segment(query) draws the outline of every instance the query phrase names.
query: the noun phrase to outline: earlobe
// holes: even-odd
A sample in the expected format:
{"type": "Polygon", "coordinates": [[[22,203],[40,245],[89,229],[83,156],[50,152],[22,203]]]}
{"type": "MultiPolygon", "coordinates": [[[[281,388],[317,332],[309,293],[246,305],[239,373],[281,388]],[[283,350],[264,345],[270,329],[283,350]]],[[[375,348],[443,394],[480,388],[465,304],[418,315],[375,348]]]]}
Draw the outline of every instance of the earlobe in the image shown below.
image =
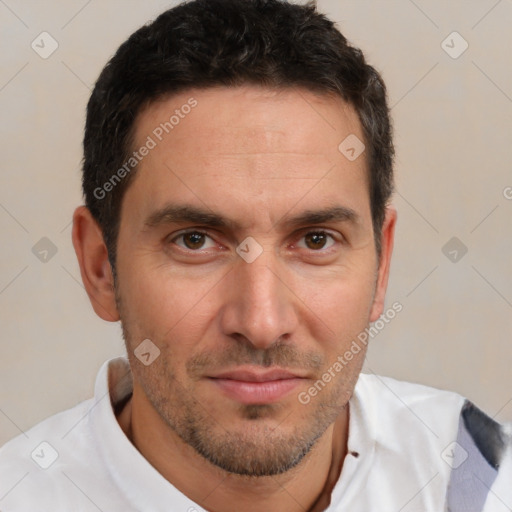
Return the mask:
{"type": "Polygon", "coordinates": [[[98,316],[105,320],[114,322],[119,320],[115,298],[114,281],[111,267],[108,259],[108,255],[102,232],[100,228],[87,207],[81,206],[74,211],[72,239],[79,264],[82,280],[94,310],[98,316]]]}
{"type": "Polygon", "coordinates": [[[395,227],[396,223],[397,215],[396,209],[391,205],[387,205],[386,212],[381,234],[381,254],[378,269],[378,273],[374,298],[370,314],[370,321],[373,322],[377,320],[383,312],[385,296],[387,288],[388,282],[391,259],[393,248],[395,227]]]}

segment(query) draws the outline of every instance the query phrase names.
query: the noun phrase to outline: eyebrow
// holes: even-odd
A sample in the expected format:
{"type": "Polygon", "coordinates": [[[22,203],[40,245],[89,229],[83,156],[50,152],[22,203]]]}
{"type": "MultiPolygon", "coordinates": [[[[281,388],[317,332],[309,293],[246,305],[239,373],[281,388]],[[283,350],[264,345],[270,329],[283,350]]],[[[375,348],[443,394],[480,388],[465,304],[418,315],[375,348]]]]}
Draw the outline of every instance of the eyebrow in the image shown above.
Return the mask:
{"type": "Polygon", "coordinates": [[[342,206],[335,206],[317,210],[307,210],[293,217],[288,218],[284,222],[285,225],[294,226],[296,227],[301,225],[312,224],[319,224],[329,222],[347,222],[357,224],[360,218],[358,214],[353,209],[342,206]]]}
{"type": "MultiPolygon", "coordinates": [[[[238,223],[218,214],[203,208],[191,205],[168,205],[155,211],[149,215],[144,224],[148,228],[154,228],[163,225],[171,224],[190,223],[198,224],[214,228],[228,228],[235,229],[241,227],[238,223]]],[[[360,217],[353,209],[343,206],[334,206],[316,210],[306,210],[297,215],[292,217],[285,215],[278,223],[288,227],[297,227],[310,224],[314,225],[329,222],[347,222],[355,224],[359,223],[360,217]]]]}

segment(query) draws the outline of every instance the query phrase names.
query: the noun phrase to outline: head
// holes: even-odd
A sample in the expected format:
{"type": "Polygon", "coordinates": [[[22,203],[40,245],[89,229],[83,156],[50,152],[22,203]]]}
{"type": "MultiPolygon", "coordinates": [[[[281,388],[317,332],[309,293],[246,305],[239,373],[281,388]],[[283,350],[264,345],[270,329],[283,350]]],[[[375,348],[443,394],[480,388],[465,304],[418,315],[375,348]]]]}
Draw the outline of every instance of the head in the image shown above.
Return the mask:
{"type": "Polygon", "coordinates": [[[384,83],[374,68],[313,5],[301,6],[278,0],[193,0],[170,9],[129,37],[100,74],[88,104],[84,144],[83,187],[87,207],[76,210],[73,236],[84,282],[95,311],[104,319],[121,322],[134,377],[134,396],[149,403],[164,425],[214,465],[234,473],[255,476],[277,474],[296,466],[346,407],[363,363],[364,347],[308,405],[296,398],[334,364],[363,330],[382,313],[396,214],[388,205],[392,190],[393,143],[384,83]],[[237,370],[258,371],[277,369],[296,375],[285,394],[259,397],[233,390],[223,375],[237,370]],[[151,340],[151,363],[146,365],[135,356],[142,340],[151,340]],[[347,139],[363,150],[356,159],[349,158],[340,143],[347,139]]]}

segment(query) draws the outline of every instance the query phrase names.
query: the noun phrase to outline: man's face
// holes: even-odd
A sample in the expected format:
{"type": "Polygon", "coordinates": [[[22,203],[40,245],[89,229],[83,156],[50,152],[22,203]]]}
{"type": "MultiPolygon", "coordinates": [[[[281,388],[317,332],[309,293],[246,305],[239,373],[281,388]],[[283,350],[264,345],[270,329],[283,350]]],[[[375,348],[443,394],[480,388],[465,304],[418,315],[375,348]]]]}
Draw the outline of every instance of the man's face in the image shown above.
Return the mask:
{"type": "Polygon", "coordinates": [[[147,143],[149,135],[156,144],[138,166],[137,174],[123,199],[117,257],[117,300],[134,376],[134,397],[149,402],[164,423],[212,463],[237,474],[268,475],[280,473],[296,465],[344,409],[352,392],[364,359],[364,348],[306,405],[299,398],[342,356],[360,332],[381,313],[372,307],[378,267],[372,227],[365,154],[351,162],[337,148],[350,133],[364,140],[356,112],[339,99],[291,89],[278,92],[250,86],[189,91],[151,105],[137,117],[134,150],[147,143]],[[134,350],[146,338],[159,348],[160,355],[147,367],[134,356],[134,350]],[[179,109],[180,119],[168,133],[157,128],[179,109]],[[182,108],[191,98],[198,102],[193,108],[182,108]]]}

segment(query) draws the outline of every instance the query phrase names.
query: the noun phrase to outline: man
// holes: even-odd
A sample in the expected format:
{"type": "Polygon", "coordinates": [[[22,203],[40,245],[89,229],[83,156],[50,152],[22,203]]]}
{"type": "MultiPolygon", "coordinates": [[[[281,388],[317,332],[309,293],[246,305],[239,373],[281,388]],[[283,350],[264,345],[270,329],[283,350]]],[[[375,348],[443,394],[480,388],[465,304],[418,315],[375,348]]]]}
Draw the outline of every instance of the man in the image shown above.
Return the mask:
{"type": "Polygon", "coordinates": [[[74,213],[73,241],[85,286],[95,312],[106,321],[121,321],[128,357],[107,362],[98,375],[94,398],[45,421],[0,450],[0,511],[40,510],[167,511],[424,511],[511,510],[510,472],[506,449],[510,439],[505,429],[457,394],[360,373],[366,351],[368,323],[400,313],[399,302],[385,310],[384,303],[397,213],[389,203],[393,186],[393,145],[385,85],[379,75],[314,6],[298,6],[278,0],[195,0],[171,9],[130,36],[102,72],[88,104],[84,144],[83,186],[86,204],[74,213]]]}

